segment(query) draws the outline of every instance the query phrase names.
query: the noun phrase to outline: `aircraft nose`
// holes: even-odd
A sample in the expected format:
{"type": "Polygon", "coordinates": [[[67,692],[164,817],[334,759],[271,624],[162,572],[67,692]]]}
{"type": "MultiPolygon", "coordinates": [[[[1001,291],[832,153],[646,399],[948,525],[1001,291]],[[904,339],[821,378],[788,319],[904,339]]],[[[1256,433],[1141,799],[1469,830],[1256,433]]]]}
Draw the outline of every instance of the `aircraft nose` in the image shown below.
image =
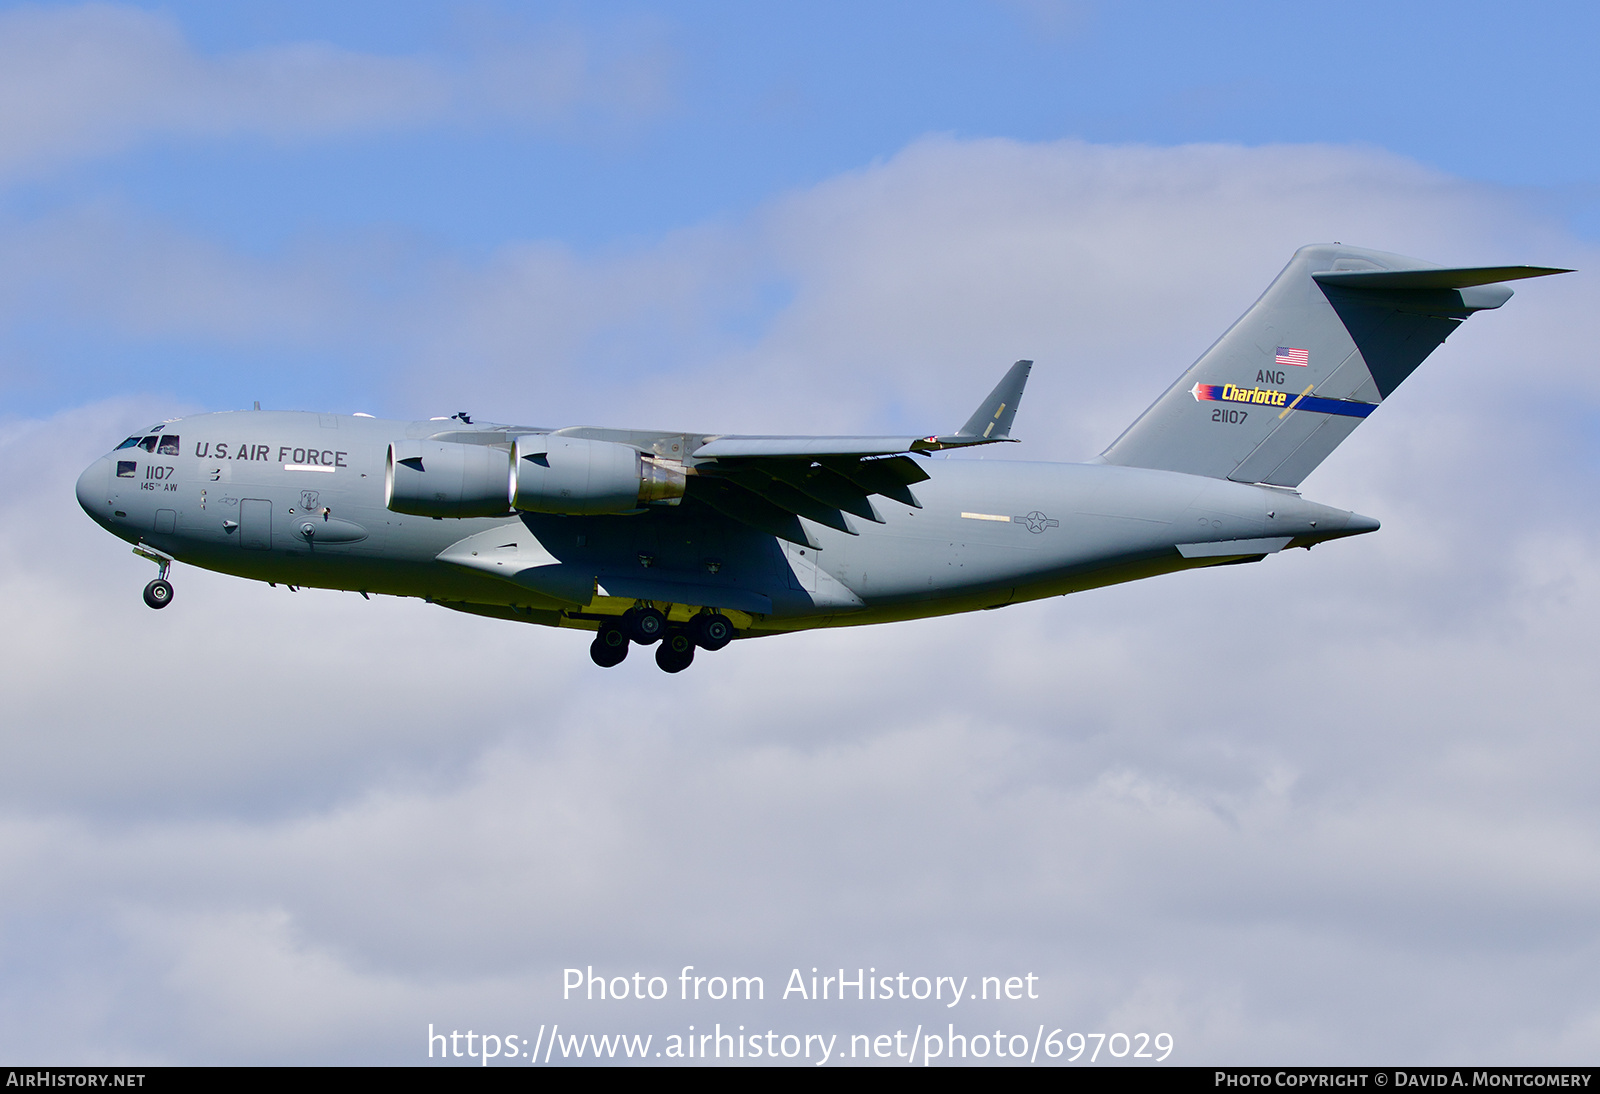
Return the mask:
{"type": "Polygon", "coordinates": [[[109,469],[108,460],[103,457],[90,465],[78,478],[75,491],[80,505],[89,516],[99,522],[102,518],[107,506],[107,498],[106,494],[109,469]]]}

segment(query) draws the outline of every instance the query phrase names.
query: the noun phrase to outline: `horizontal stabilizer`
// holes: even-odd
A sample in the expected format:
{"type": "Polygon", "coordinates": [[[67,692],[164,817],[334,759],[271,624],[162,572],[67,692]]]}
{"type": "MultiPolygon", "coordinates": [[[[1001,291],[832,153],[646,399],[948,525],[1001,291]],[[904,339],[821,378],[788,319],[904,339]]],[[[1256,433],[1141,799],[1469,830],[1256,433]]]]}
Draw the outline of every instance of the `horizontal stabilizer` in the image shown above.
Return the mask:
{"type": "Polygon", "coordinates": [[[1500,267],[1439,268],[1404,270],[1363,270],[1313,273],[1312,278],[1322,284],[1331,284],[1351,288],[1392,289],[1457,289],[1575,271],[1565,269],[1528,266],[1500,267]]]}

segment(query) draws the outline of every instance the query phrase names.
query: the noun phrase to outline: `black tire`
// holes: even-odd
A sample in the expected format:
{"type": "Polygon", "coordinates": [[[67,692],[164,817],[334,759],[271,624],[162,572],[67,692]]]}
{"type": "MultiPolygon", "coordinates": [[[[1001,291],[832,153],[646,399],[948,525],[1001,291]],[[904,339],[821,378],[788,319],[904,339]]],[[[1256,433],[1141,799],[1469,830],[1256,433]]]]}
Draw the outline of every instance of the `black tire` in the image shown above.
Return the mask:
{"type": "Polygon", "coordinates": [[[690,623],[690,633],[696,645],[709,651],[722,650],[732,639],[735,633],[731,623],[725,616],[709,613],[703,613],[694,617],[690,623]]]}
{"type": "Polygon", "coordinates": [[[601,628],[590,648],[591,659],[600,667],[609,668],[621,663],[628,656],[629,642],[627,635],[619,628],[613,625],[608,625],[601,628]]]}
{"type": "Polygon", "coordinates": [[[635,608],[624,614],[622,621],[623,628],[631,640],[642,645],[648,645],[659,641],[666,630],[666,618],[660,611],[653,608],[635,608]]]}
{"type": "Polygon", "coordinates": [[[682,672],[693,662],[696,645],[686,631],[673,629],[661,642],[656,652],[656,662],[663,671],[670,673],[682,672]]]}
{"type": "Polygon", "coordinates": [[[162,609],[170,604],[174,594],[173,586],[167,580],[158,578],[149,582],[143,591],[143,600],[151,609],[162,609]]]}

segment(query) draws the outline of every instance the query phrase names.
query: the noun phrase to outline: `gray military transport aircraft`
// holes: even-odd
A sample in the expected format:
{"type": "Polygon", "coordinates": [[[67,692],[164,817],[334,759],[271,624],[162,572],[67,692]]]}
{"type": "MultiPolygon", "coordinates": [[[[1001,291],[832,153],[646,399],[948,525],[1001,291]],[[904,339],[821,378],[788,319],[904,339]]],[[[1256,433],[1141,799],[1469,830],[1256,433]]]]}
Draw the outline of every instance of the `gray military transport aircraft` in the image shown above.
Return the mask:
{"type": "Polygon", "coordinates": [[[220,412],[169,420],[128,439],[81,474],[76,495],[89,516],[160,568],[143,595],[153,609],[172,602],[168,572],[174,560],[265,582],[417,597],[463,613],[596,632],[590,655],[602,667],[621,663],[632,644],[657,644],[656,663],[670,673],[736,638],[989,609],[1194,567],[1258,561],[1278,551],[1377,530],[1377,520],[1303,499],[1296,488],[1470,313],[1500,307],[1513,293],[1502,282],[1569,271],[1538,267],[1443,268],[1387,253],[1334,244],[1303,247],[1257,302],[1097,459],[1085,464],[920,459],[932,453],[1013,440],[1009,434],[1032,362],[1019,360],[957,432],[931,436],[754,436],[582,427],[551,429],[474,422],[466,413],[414,423],[318,413],[220,412]]]}

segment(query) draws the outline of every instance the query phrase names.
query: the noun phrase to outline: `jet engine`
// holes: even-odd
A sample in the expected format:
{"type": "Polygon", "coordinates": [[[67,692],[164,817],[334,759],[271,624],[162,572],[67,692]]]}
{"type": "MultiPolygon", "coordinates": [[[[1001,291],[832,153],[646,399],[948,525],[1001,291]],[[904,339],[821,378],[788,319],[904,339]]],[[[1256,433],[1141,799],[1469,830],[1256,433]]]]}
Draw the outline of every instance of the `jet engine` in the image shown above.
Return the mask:
{"type": "Polygon", "coordinates": [[[386,505],[389,510],[410,515],[454,518],[500,516],[509,513],[511,467],[510,452],[503,446],[468,444],[422,440],[395,441],[389,446],[385,472],[386,505]]]}
{"type": "Polygon", "coordinates": [[[684,494],[686,478],[680,463],[647,457],[631,446],[586,438],[550,434],[518,437],[511,478],[511,504],[516,510],[573,515],[631,512],[646,504],[677,504],[684,494]]]}

